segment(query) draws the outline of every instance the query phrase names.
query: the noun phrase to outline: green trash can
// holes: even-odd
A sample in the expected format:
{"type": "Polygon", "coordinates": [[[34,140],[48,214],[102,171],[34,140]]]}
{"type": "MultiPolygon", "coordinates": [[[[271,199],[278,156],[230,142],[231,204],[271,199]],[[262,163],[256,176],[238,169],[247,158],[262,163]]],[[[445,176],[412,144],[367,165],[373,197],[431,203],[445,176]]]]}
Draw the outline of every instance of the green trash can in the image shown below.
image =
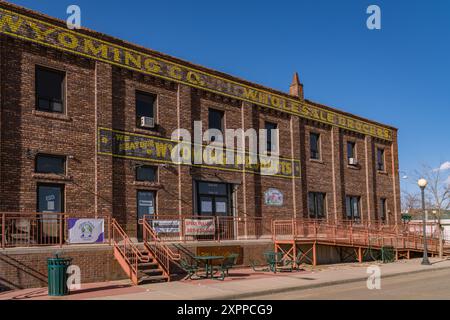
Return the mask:
{"type": "Polygon", "coordinates": [[[69,294],[69,290],[67,284],[68,277],[67,270],[71,263],[72,259],[60,258],[57,255],[56,258],[51,258],[47,260],[48,270],[48,296],[64,296],[69,294]]]}
{"type": "Polygon", "coordinates": [[[390,263],[395,262],[395,251],[394,247],[390,246],[385,246],[381,248],[382,258],[383,263],[390,263]]]}

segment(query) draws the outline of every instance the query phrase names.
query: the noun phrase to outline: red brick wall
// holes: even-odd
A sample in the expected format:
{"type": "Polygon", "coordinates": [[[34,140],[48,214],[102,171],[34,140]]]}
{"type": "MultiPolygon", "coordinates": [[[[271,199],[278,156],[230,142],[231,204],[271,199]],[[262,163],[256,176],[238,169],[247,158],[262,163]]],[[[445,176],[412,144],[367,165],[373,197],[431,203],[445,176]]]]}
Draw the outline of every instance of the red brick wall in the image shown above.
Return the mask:
{"type": "Polygon", "coordinates": [[[65,211],[71,214],[89,216],[97,214],[113,214],[133,236],[136,230],[136,190],[157,190],[157,212],[162,215],[194,215],[193,196],[193,179],[230,182],[236,185],[236,211],[238,216],[286,217],[307,216],[307,191],[323,192],[327,193],[327,212],[329,221],[343,218],[345,194],[360,195],[364,221],[375,220],[379,198],[388,198],[389,222],[399,221],[399,197],[397,141],[395,134],[393,144],[278,112],[170,82],[42,47],[2,36],[1,49],[1,107],[0,176],[0,211],[27,212],[36,210],[36,183],[41,182],[54,182],[66,184],[65,211]],[[134,161],[119,159],[98,155],[96,149],[97,127],[112,128],[140,134],[151,134],[170,139],[172,131],[179,127],[192,129],[194,120],[201,120],[206,130],[209,107],[225,110],[225,128],[263,128],[265,121],[277,122],[280,129],[280,151],[282,157],[299,159],[301,163],[301,178],[296,180],[182,166],[169,166],[158,170],[159,182],[155,184],[135,183],[134,161]],[[57,116],[34,111],[34,71],[37,64],[65,71],[67,75],[67,116],[57,116]],[[151,132],[135,128],[135,93],[136,89],[158,94],[157,118],[159,127],[151,132]],[[37,152],[73,155],[73,159],[68,160],[68,173],[66,178],[34,174],[34,160],[26,155],[27,148],[37,152]],[[309,134],[312,130],[321,134],[321,161],[309,160],[309,134]],[[269,187],[283,191],[285,202],[281,208],[264,205],[264,193],[269,187]],[[348,167],[346,157],[346,143],[348,139],[356,140],[359,168],[348,167]],[[376,146],[385,148],[386,173],[378,173],[375,168],[376,146]]]}

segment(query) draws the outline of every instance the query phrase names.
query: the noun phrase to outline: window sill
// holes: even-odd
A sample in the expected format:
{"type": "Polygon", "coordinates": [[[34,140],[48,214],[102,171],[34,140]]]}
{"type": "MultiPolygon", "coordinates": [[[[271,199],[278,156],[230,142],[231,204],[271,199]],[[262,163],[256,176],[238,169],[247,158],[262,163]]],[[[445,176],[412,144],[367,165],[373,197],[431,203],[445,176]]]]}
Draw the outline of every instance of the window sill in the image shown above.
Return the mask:
{"type": "Polygon", "coordinates": [[[385,171],[377,171],[378,174],[384,175],[388,175],[389,174],[385,171]]]}
{"type": "Polygon", "coordinates": [[[324,161],[316,159],[309,159],[310,162],[321,164],[325,164],[324,161]]]}
{"type": "Polygon", "coordinates": [[[159,131],[159,130],[155,128],[156,129],[150,129],[134,128],[134,133],[136,133],[144,135],[148,135],[161,137],[162,135],[159,131]]]}
{"type": "Polygon", "coordinates": [[[73,181],[73,177],[71,176],[62,176],[54,174],[35,173],[32,176],[33,179],[38,180],[55,181],[64,182],[68,182],[73,181]]]}
{"type": "Polygon", "coordinates": [[[347,168],[353,170],[361,170],[361,167],[357,165],[351,165],[347,164],[347,168]]]}
{"type": "Polygon", "coordinates": [[[133,184],[134,186],[138,187],[142,187],[153,190],[157,190],[162,189],[162,185],[160,183],[154,182],[135,181],[134,181],[133,184]]]}
{"type": "Polygon", "coordinates": [[[33,109],[32,114],[36,116],[45,118],[50,119],[63,121],[68,122],[72,122],[72,118],[71,118],[65,114],[48,112],[36,110],[34,110],[33,109]]]}

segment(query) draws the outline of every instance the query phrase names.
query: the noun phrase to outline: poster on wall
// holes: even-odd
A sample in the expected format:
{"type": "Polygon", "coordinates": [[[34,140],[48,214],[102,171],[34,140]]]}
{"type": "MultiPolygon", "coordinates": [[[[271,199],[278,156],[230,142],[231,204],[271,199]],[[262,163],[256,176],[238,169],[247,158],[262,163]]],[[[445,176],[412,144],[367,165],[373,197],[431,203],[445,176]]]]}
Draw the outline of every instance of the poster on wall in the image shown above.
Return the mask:
{"type": "Polygon", "coordinates": [[[69,218],[68,221],[69,239],[69,243],[74,244],[81,244],[104,243],[104,219],[85,219],[69,218]]]}
{"type": "Polygon", "coordinates": [[[215,224],[213,219],[186,219],[185,222],[185,235],[190,236],[211,235],[215,235],[215,224]]]}
{"type": "Polygon", "coordinates": [[[277,189],[271,188],[265,192],[265,204],[269,206],[283,206],[284,202],[284,198],[282,192],[277,189]]]}
{"type": "Polygon", "coordinates": [[[152,221],[152,226],[154,230],[155,230],[157,234],[166,233],[180,233],[180,221],[178,220],[156,220],[152,221]]]}

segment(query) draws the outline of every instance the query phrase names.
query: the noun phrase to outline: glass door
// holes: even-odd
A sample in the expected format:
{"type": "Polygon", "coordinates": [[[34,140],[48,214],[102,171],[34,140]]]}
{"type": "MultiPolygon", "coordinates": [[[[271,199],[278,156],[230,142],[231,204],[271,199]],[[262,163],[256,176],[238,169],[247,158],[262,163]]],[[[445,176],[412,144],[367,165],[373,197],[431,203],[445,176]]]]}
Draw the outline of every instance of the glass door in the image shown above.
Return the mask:
{"type": "Polygon", "coordinates": [[[139,222],[145,218],[149,216],[154,216],[156,211],[155,208],[155,191],[138,191],[137,194],[137,237],[139,242],[143,241],[143,226],[139,222]]]}

